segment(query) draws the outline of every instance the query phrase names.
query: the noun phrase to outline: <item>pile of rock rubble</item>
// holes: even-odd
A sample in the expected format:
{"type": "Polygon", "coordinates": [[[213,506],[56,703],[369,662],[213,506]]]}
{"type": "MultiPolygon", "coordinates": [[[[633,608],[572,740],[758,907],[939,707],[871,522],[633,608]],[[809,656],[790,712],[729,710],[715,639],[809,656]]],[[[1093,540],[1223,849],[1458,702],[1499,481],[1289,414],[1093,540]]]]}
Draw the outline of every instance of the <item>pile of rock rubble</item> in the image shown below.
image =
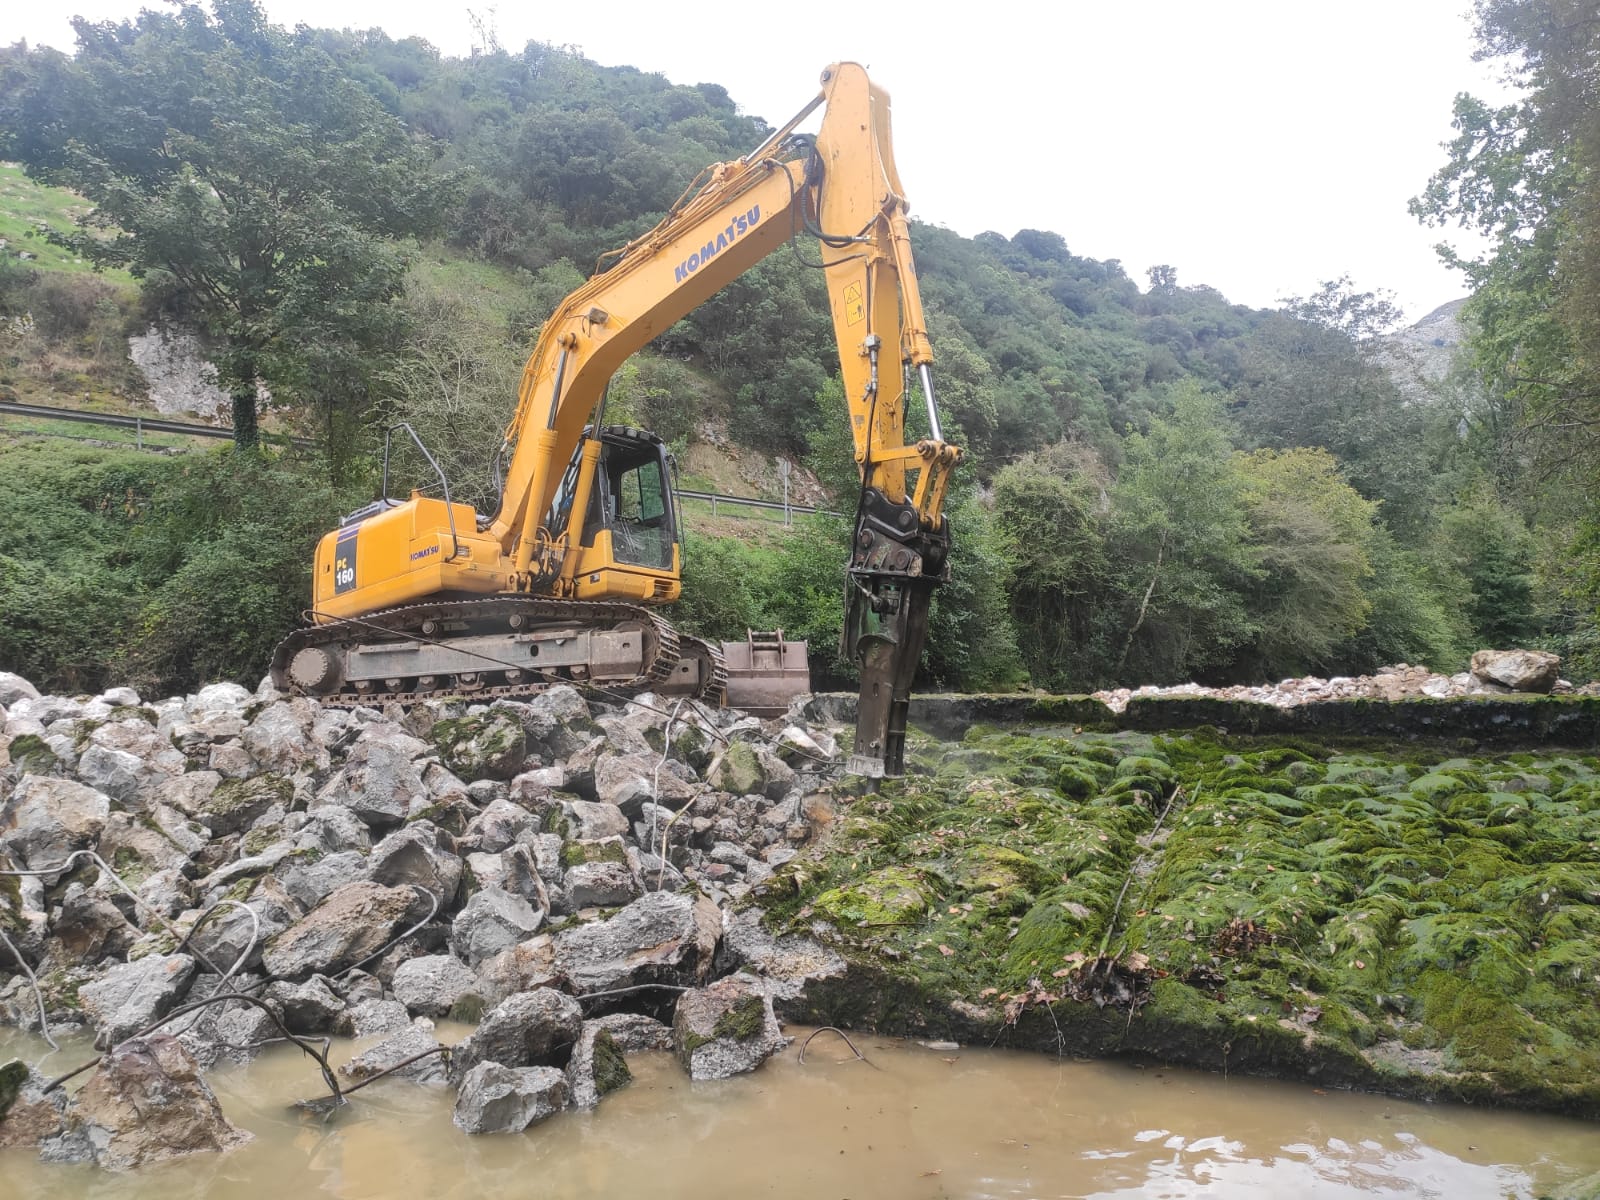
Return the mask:
{"type": "Polygon", "coordinates": [[[47,1033],[87,1024],[106,1056],[72,1100],[18,1062],[0,1068],[0,1146],[37,1145],[44,1157],[124,1168],[175,1154],[227,1148],[246,1136],[225,1121],[203,1076],[220,1062],[244,1062],[281,1034],[380,1039],[338,1070],[340,1091],[388,1070],[421,1085],[456,1089],[455,1122],[470,1133],[520,1130],[568,1106],[591,1106],[628,1079],[627,1053],[670,1048],[694,1078],[719,1078],[753,1068],[784,1044],[772,1003],[795,995],[806,972],[843,967],[812,947],[797,975],[739,902],[793,856],[827,814],[838,746],[827,730],[648,696],[605,706],[562,686],[522,701],[345,710],[227,683],[150,704],[125,687],[88,699],[42,695],[24,679],[0,672],[0,1020],[47,1033]],[[435,1020],[474,1023],[472,1035],[442,1049],[435,1020]],[[183,1008],[225,993],[245,998],[183,1008]]]}
{"type": "Polygon", "coordinates": [[[1402,663],[1381,669],[1369,675],[1323,679],[1316,677],[1290,678],[1277,683],[1248,686],[1208,687],[1196,683],[1103,690],[1092,694],[1115,712],[1122,713],[1132,697],[1199,696],[1260,703],[1282,708],[1337,700],[1368,699],[1391,701],[1419,699],[1448,699],[1466,696],[1519,693],[1554,694],[1600,694],[1600,684],[1591,683],[1579,689],[1559,677],[1560,657],[1546,651],[1516,650],[1480,650],[1473,655],[1469,670],[1451,675],[1438,674],[1425,667],[1402,663]]]}

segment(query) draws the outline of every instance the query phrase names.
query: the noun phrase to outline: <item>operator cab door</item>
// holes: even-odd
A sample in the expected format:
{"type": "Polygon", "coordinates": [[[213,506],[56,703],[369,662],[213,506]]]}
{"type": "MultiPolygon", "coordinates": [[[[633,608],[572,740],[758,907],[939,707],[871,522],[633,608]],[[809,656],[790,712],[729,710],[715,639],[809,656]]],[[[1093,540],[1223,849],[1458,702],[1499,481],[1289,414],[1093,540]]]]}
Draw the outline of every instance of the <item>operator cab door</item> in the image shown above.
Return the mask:
{"type": "Polygon", "coordinates": [[[601,433],[602,450],[582,529],[581,544],[585,551],[585,573],[579,581],[579,594],[668,600],[677,597],[678,546],[669,462],[665,447],[653,434],[617,427],[606,427],[601,433]]]}

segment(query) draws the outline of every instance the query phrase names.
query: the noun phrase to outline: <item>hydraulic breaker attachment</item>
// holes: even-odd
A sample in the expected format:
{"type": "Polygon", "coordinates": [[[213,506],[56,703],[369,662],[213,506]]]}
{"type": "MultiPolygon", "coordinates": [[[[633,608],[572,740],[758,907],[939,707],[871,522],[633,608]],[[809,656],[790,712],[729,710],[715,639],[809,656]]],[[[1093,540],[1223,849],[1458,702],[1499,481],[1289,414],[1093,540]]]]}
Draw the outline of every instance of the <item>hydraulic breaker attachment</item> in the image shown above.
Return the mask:
{"type": "Polygon", "coordinates": [[[932,589],[948,577],[949,530],[942,517],[934,530],[921,526],[914,504],[892,502],[880,491],[868,488],[862,495],[849,564],[842,650],[859,666],[861,681],[854,752],[846,767],[850,773],[875,778],[903,775],[906,721],[910,692],[927,632],[932,589]]]}

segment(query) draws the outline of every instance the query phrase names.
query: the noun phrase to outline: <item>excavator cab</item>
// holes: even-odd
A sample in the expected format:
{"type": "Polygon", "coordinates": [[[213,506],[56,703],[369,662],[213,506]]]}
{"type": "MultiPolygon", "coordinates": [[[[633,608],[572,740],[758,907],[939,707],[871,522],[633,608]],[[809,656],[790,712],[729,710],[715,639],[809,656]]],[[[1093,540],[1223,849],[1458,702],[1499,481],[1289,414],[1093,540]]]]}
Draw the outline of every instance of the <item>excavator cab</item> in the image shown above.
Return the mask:
{"type": "Polygon", "coordinates": [[[610,531],[612,554],[617,564],[660,570],[673,570],[677,534],[670,480],[670,464],[665,447],[654,435],[641,430],[612,426],[601,430],[602,451],[580,544],[591,547],[602,530],[610,531]]]}

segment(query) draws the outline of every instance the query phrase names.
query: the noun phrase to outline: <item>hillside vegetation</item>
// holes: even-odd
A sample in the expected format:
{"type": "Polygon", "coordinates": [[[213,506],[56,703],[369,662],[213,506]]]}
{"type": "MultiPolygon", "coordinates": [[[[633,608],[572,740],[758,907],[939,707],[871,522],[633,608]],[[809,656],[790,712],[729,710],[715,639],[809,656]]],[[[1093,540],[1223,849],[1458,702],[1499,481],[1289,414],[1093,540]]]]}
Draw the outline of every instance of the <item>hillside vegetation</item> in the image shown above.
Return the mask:
{"type": "MultiPolygon", "coordinates": [[[[688,86],[539,43],[457,59],[377,31],[277,30],[247,1],[81,29],[77,56],[17,46],[0,52],[0,151],[42,184],[73,186],[97,208],[4,173],[0,218],[51,225],[50,254],[19,261],[13,239],[0,256],[0,394],[27,399],[138,398],[118,338],[153,315],[196,323],[215,340],[224,382],[253,422],[257,379],[269,386],[276,410],[322,448],[272,459],[251,447],[168,460],[16,441],[1,447],[7,521],[0,525],[0,664],[48,686],[94,687],[114,676],[169,690],[219,676],[258,679],[268,646],[303,606],[313,537],[373,490],[381,429],[407,419],[443,460],[459,495],[481,503],[490,495],[489,465],[539,322],[603,254],[648,229],[708,164],[745,154],[770,130],[715,84],[688,86]],[[333,141],[341,155],[375,154],[370,203],[333,184],[298,148],[333,141]],[[199,119],[187,98],[213,95],[250,129],[199,119]],[[116,128],[93,114],[114,80],[125,108],[116,128]],[[77,259],[132,276],[83,274],[77,259]],[[271,252],[250,231],[281,230],[271,252]],[[182,77],[148,84],[155,64],[182,77]],[[173,229],[203,230],[175,246],[173,229]]],[[[1600,667],[1592,490],[1570,485],[1594,464],[1586,443],[1562,437],[1513,372],[1515,336],[1505,315],[1518,279],[1485,263],[1470,313],[1485,381],[1465,374],[1408,399],[1393,382],[1388,334],[1404,320],[1383,296],[1341,278],[1274,311],[1247,309],[1161,265],[1138,282],[1117,262],[1082,258],[1053,231],[961,235],[919,224],[912,231],[947,429],[970,452],[952,499],[953,581],[939,593],[923,682],[957,688],[1244,681],[1304,672],[1351,673],[1401,659],[1456,671],[1475,647],[1521,641],[1563,651],[1575,673],[1600,667]]],[[[686,462],[718,445],[802,461],[848,510],[854,486],[833,335],[813,247],[798,243],[770,258],[658,338],[614,379],[608,414],[657,430],[686,462]]],[[[845,523],[821,517],[755,537],[705,530],[688,538],[683,624],[716,637],[772,624],[812,640],[825,681],[846,682],[849,665],[827,658],[841,621],[845,523]]],[[[1469,203],[1436,181],[1421,202],[1444,219],[1469,203]]],[[[1517,3],[1484,3],[1486,38],[1517,3]]],[[[1571,228],[1562,192],[1546,208],[1571,228]]],[[[1537,70],[1577,70],[1551,56],[1537,70]]]]}

